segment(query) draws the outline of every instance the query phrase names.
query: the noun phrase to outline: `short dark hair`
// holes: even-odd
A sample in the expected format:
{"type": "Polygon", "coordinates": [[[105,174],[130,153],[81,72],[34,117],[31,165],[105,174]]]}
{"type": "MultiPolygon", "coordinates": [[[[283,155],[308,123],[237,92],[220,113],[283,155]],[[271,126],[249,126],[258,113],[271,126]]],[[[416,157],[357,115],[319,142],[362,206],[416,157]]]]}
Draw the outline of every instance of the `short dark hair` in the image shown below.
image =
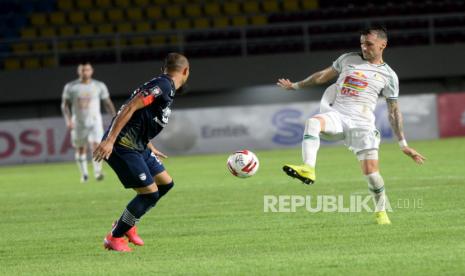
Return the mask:
{"type": "Polygon", "coordinates": [[[163,66],[163,71],[170,72],[182,70],[184,68],[189,65],[189,63],[187,59],[184,55],[178,53],[172,52],[174,53],[169,53],[165,58],[163,66]]]}
{"type": "Polygon", "coordinates": [[[85,66],[83,65],[88,65],[92,66],[92,63],[91,65],[90,61],[82,61],[84,62],[80,62],[79,65],[85,66]]]}
{"type": "Polygon", "coordinates": [[[378,25],[380,26],[371,26],[366,28],[361,31],[361,35],[376,34],[378,38],[385,39],[387,42],[388,38],[387,34],[387,30],[384,26],[378,25]]]}

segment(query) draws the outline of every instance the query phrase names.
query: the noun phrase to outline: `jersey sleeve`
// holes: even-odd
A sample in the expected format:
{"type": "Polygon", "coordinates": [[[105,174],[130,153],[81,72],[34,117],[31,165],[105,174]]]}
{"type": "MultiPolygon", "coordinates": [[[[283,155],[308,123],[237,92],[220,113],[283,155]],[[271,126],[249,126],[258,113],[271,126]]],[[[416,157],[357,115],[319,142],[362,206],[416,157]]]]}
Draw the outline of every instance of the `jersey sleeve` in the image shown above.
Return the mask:
{"type": "Polygon", "coordinates": [[[100,98],[101,100],[109,98],[109,92],[107,86],[106,87],[105,83],[101,82],[99,83],[100,85],[100,98]]]}
{"type": "Polygon", "coordinates": [[[345,53],[339,57],[333,62],[332,67],[339,73],[341,73],[343,68],[345,59],[352,53],[345,53]]]}
{"type": "Polygon", "coordinates": [[[171,91],[169,83],[165,80],[161,79],[157,79],[157,80],[145,84],[140,88],[142,93],[140,94],[143,98],[144,106],[147,106],[160,99],[164,100],[167,94],[171,91]]]}
{"type": "Polygon", "coordinates": [[[63,89],[62,95],[62,99],[65,100],[69,100],[71,99],[70,90],[70,85],[69,83],[65,85],[63,89]]]}
{"type": "Polygon", "coordinates": [[[391,75],[390,76],[387,80],[386,86],[384,87],[383,92],[384,97],[388,99],[397,99],[399,95],[399,83],[397,75],[392,71],[391,75]]]}

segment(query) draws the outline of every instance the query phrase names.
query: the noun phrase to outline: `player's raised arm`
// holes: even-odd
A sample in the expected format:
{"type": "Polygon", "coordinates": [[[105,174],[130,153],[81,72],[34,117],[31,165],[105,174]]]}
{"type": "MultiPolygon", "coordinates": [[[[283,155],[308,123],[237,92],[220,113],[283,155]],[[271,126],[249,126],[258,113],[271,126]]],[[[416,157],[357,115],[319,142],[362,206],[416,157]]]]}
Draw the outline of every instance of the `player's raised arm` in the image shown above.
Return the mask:
{"type": "Polygon", "coordinates": [[[297,82],[292,82],[288,79],[284,79],[282,78],[278,79],[277,85],[285,89],[290,90],[297,90],[301,88],[317,85],[320,85],[325,83],[336,77],[339,73],[335,70],[333,66],[331,66],[326,68],[311,75],[305,79],[301,81],[297,82]]]}
{"type": "Polygon", "coordinates": [[[404,153],[405,154],[412,158],[415,162],[419,164],[423,164],[426,158],[424,157],[414,149],[408,146],[404,134],[403,129],[403,125],[402,116],[399,108],[397,99],[391,99],[387,98],[388,116],[391,126],[391,127],[399,142],[399,145],[404,153]]]}
{"type": "Polygon", "coordinates": [[[110,130],[106,139],[101,142],[93,153],[95,161],[100,161],[104,159],[108,159],[112,152],[114,143],[117,137],[121,130],[127,123],[130,119],[135,111],[142,108],[147,105],[147,99],[140,95],[141,96],[136,96],[123,107],[119,112],[115,118],[112,126],[110,130]]]}

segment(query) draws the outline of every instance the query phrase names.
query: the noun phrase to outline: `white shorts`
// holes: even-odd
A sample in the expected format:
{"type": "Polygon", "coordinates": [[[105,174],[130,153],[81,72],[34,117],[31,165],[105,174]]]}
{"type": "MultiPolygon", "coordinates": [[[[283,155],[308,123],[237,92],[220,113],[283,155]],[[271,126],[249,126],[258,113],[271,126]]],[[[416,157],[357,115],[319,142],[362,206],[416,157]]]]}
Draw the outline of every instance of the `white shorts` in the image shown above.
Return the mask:
{"type": "Polygon", "coordinates": [[[88,144],[89,143],[99,143],[101,140],[103,136],[103,127],[101,122],[88,126],[82,126],[76,125],[71,131],[71,140],[72,144],[75,148],[78,147],[82,147],[88,144]]]}
{"type": "Polygon", "coordinates": [[[374,127],[370,128],[366,127],[360,127],[353,123],[353,121],[348,117],[343,115],[336,111],[332,111],[321,114],[317,116],[325,119],[325,128],[324,132],[321,132],[320,137],[325,140],[334,141],[338,141],[343,140],[345,145],[353,152],[357,154],[363,151],[372,150],[378,150],[380,142],[380,132],[374,127]]]}

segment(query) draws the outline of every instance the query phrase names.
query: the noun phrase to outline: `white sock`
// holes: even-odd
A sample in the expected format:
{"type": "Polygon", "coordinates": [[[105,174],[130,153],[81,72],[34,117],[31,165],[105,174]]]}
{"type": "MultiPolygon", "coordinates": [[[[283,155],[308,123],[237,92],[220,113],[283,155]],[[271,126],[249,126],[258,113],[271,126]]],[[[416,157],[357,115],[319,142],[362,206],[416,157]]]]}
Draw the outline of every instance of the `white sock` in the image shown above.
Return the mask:
{"type": "Polygon", "coordinates": [[[75,159],[82,176],[88,176],[87,159],[86,153],[81,155],[77,153],[75,155],[75,159]]]}
{"type": "Polygon", "coordinates": [[[94,160],[92,160],[93,167],[94,171],[94,176],[96,177],[100,175],[101,175],[102,171],[102,162],[97,162],[94,160]]]}
{"type": "Polygon", "coordinates": [[[379,173],[380,172],[375,172],[364,176],[367,178],[368,186],[368,187],[373,197],[375,206],[375,211],[377,212],[381,211],[385,211],[386,207],[386,197],[384,185],[384,181],[382,177],[379,173]]]}
{"type": "Polygon", "coordinates": [[[314,168],[315,168],[316,164],[317,153],[320,146],[320,140],[319,135],[321,127],[318,119],[311,118],[306,121],[306,123],[302,145],[302,156],[304,163],[314,168]]]}

